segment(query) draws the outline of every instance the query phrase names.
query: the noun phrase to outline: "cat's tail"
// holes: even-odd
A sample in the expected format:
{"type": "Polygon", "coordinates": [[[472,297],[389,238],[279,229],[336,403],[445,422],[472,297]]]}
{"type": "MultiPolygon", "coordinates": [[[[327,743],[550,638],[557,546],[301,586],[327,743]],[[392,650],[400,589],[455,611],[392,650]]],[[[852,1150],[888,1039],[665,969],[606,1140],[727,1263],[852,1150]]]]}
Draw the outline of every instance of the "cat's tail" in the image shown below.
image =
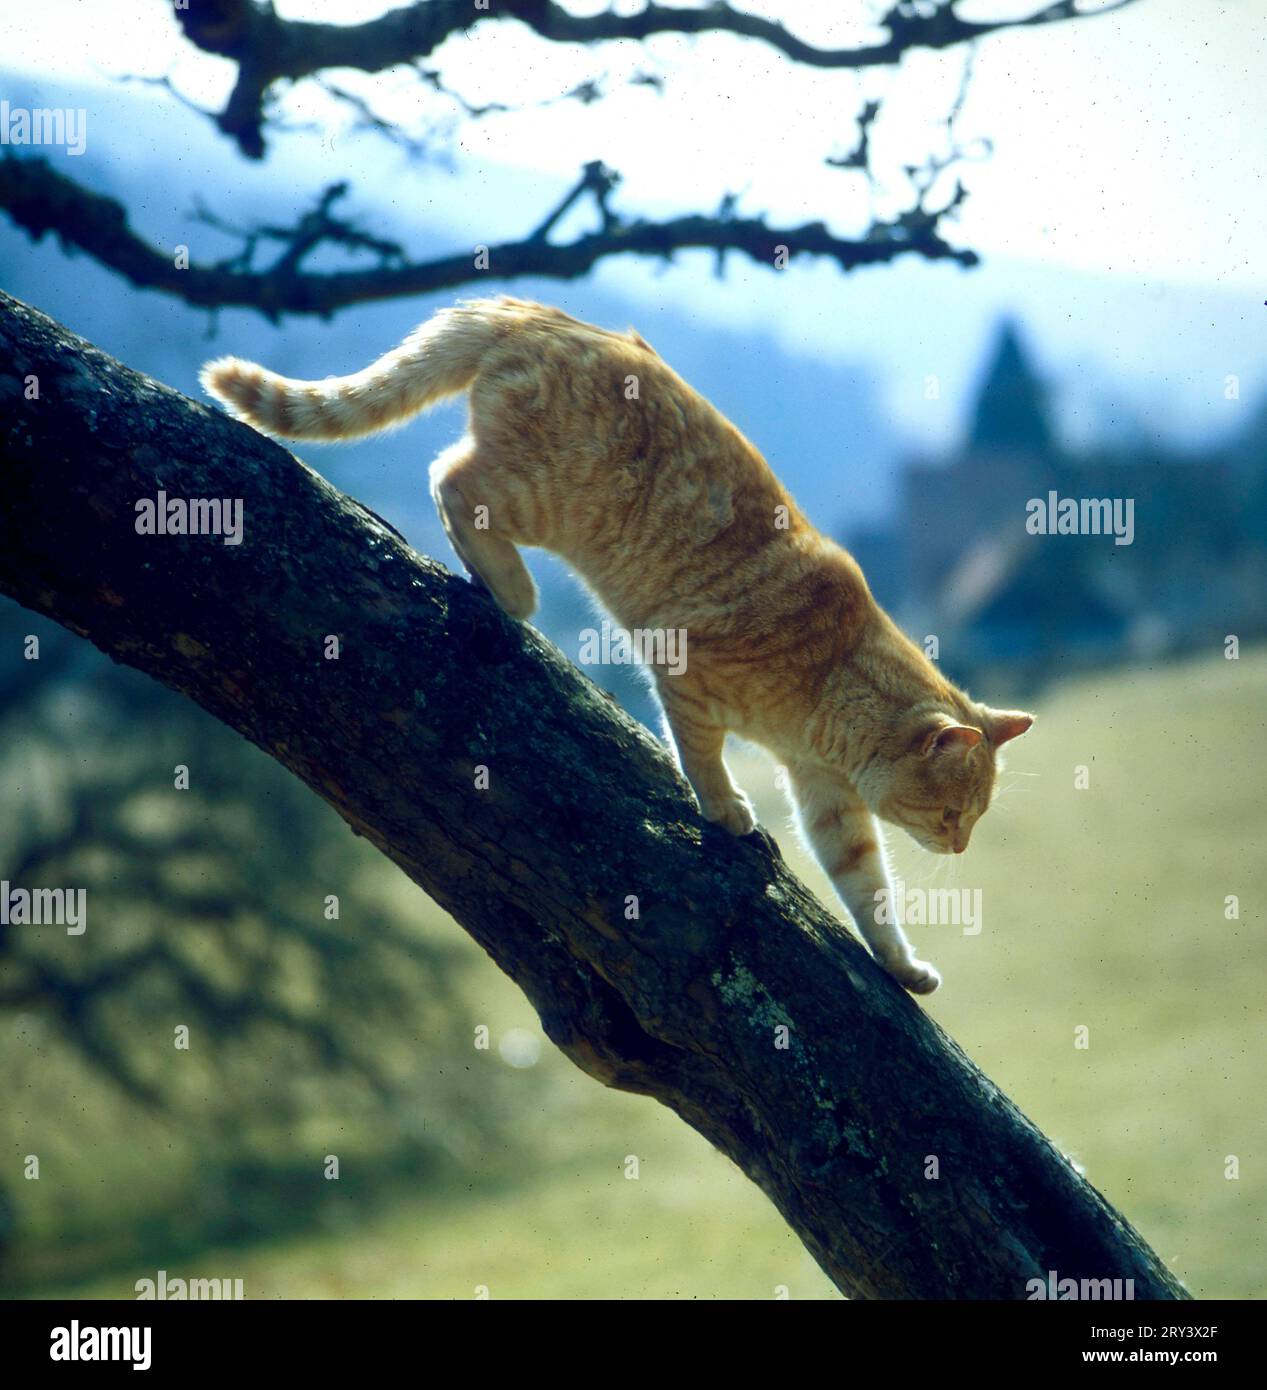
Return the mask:
{"type": "Polygon", "coordinates": [[[489,347],[506,328],[509,320],[501,301],[487,300],[444,309],[413,332],[401,345],[356,374],[317,381],[293,380],[236,357],[225,357],[206,363],[199,376],[204,389],[233,415],[265,433],[295,439],[330,441],[362,437],[403,423],[431,405],[468,390],[489,347]]]}

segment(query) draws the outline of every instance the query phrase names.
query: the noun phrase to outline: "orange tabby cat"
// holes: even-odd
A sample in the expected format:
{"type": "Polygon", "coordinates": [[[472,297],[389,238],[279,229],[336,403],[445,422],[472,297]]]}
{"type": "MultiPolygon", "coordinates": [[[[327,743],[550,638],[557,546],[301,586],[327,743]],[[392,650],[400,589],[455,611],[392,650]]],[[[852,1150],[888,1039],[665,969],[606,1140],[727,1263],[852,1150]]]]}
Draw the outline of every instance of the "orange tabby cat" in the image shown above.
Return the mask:
{"type": "Polygon", "coordinates": [[[536,589],[516,546],[542,546],[566,558],[625,629],[685,631],[689,655],[681,674],[651,667],[676,753],[706,818],[741,836],[755,828],[751,804],[729,776],[721,751],[728,730],[762,744],[787,766],[801,828],[877,958],[911,992],[930,993],[941,980],[878,906],[888,882],[877,818],[900,826],[930,851],[960,853],[992,797],[997,749],[1030,727],[1031,715],[980,706],[946,680],[878,607],[854,559],[814,529],[752,445],[637,335],[604,331],[546,306],[505,297],[442,310],[387,356],[355,375],[318,382],[293,381],[231,357],[207,364],[202,384],[237,416],[269,434],[322,441],[362,436],[399,423],[441,399],[469,391],[470,431],[431,466],[432,493],[455,551],[508,614],[525,620],[536,608],[536,589]]]}

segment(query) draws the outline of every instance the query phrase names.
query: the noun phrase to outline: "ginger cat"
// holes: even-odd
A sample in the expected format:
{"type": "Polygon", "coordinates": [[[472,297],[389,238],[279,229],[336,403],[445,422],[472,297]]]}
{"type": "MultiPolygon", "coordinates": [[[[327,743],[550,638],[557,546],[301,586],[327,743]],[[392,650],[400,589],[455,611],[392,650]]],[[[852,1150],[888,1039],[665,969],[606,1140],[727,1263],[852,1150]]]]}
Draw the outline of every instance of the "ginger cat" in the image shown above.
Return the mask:
{"type": "Polygon", "coordinates": [[[385,357],[354,375],[312,383],[282,378],[254,364],[227,357],[206,365],[201,382],[233,414],[270,435],[317,440],[347,439],[389,428],[445,398],[469,391],[470,431],[431,465],[432,493],[455,552],[509,615],[526,620],[536,607],[536,588],[516,546],[542,546],[565,558],[625,629],[685,630],[690,656],[681,675],[650,667],[673,745],[705,817],[739,836],[754,830],[752,806],[730,778],[721,752],[728,730],[762,745],[787,767],[800,828],[878,960],[911,992],[930,993],[941,981],[934,967],[916,958],[901,928],[875,909],[888,880],[878,820],[896,824],[932,852],[961,853],[992,796],[997,749],[1031,727],[1030,714],[986,708],[949,683],[877,605],[855,560],[812,527],[756,450],[730,422],[675,374],[637,333],[619,334],[586,324],[550,307],[502,296],[442,310],[385,357]]]}

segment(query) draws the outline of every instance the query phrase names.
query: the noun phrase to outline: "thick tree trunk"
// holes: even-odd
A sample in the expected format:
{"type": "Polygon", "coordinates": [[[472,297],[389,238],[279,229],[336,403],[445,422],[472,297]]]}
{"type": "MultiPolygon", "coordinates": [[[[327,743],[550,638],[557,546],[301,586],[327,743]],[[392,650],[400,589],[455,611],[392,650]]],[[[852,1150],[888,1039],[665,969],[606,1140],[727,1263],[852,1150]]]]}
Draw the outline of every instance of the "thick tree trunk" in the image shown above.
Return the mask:
{"type": "Polygon", "coordinates": [[[735,840],[701,821],[665,750],[530,628],[508,621],[481,592],[410,549],[392,530],[269,440],[129,370],[21,303],[0,295],[0,589],[200,703],[296,773],[448,910],[527,993],[551,1038],[584,1070],[608,1085],[657,1097],[708,1138],[764,1190],[840,1289],[857,1298],[1024,1298],[1030,1278],[1133,1279],[1137,1299],[1187,1296],[1149,1247],[786,870],[768,839],[735,840]],[[162,491],[170,498],[243,498],[244,538],[237,546],[212,536],[138,535],[136,503],[162,491]],[[327,636],[341,639],[338,659],[325,659],[327,636]]]}

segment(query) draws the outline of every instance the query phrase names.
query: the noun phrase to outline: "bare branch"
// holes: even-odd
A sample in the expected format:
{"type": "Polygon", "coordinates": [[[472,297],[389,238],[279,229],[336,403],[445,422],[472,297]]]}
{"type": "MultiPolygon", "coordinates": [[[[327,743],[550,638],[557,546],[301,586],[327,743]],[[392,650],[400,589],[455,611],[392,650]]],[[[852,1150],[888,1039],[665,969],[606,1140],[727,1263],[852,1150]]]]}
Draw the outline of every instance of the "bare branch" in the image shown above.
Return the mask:
{"type": "Polygon", "coordinates": [[[953,0],[930,5],[897,0],[876,23],[889,33],[884,40],[851,48],[821,49],[798,38],[781,23],[753,15],[722,2],[691,9],[649,3],[634,15],[607,11],[579,17],[552,0],[502,0],[483,12],[466,0],[430,0],[400,7],[368,22],[346,25],[287,20],[252,0],[205,0],[174,11],[187,38],[200,49],[238,62],[238,80],[217,124],[251,158],[263,156],[266,97],[272,84],[281,79],[297,80],[332,67],[375,72],[430,56],[448,37],[480,25],[516,19],[550,42],[587,44],[645,39],[654,34],[698,35],[717,32],[761,42],[799,63],[825,69],[860,69],[893,65],[914,49],[940,50],[998,33],[1119,11],[1136,0],[1116,0],[1092,10],[1073,0],[1053,0],[1024,17],[979,22],[958,17],[953,0]]]}
{"type": "Polygon", "coordinates": [[[959,200],[938,210],[919,207],[890,221],[877,221],[858,239],[837,238],[821,221],[780,229],[753,217],[685,215],[660,222],[618,219],[607,203],[617,177],[598,161],[588,166],[580,182],[528,237],[488,247],[487,270],[477,269],[475,255],[463,252],[427,261],[409,261],[397,244],[372,237],[331,214],[331,205],[347,191],[343,184],[326,189],[317,207],[292,228],[235,229],[201,208],[198,219],[243,237],[243,249],[225,261],[177,267],[173,255],[146,242],[130,226],[126,209],[116,200],[89,191],[55,170],[46,159],[0,158],[0,207],[35,240],[54,233],[66,250],[81,249],[138,287],[159,290],[201,308],[251,307],[274,322],[286,314],[330,315],[351,305],[434,293],[492,279],[504,282],[526,276],[565,280],[580,278],[607,256],[634,255],[670,259],[679,251],[737,252],[769,267],[782,257],[824,256],[845,270],[889,262],[906,253],[971,266],[978,262],[975,253],[951,246],[941,235],[940,220],[959,200]],[[373,267],[321,272],[304,270],[304,260],[314,248],[327,242],[374,253],[380,263],[373,267]],[[546,239],[564,213],[585,193],[592,195],[601,217],[601,228],[559,245],[546,239]],[[279,240],[286,248],[272,265],[258,271],[250,265],[260,239],[279,240]]]}
{"type": "Polygon", "coordinates": [[[830,167],[863,172],[869,180],[873,177],[870,166],[870,141],[872,128],[881,111],[881,103],[877,101],[866,101],[858,117],[858,138],[853,148],[843,155],[828,157],[825,162],[830,167]]]}

